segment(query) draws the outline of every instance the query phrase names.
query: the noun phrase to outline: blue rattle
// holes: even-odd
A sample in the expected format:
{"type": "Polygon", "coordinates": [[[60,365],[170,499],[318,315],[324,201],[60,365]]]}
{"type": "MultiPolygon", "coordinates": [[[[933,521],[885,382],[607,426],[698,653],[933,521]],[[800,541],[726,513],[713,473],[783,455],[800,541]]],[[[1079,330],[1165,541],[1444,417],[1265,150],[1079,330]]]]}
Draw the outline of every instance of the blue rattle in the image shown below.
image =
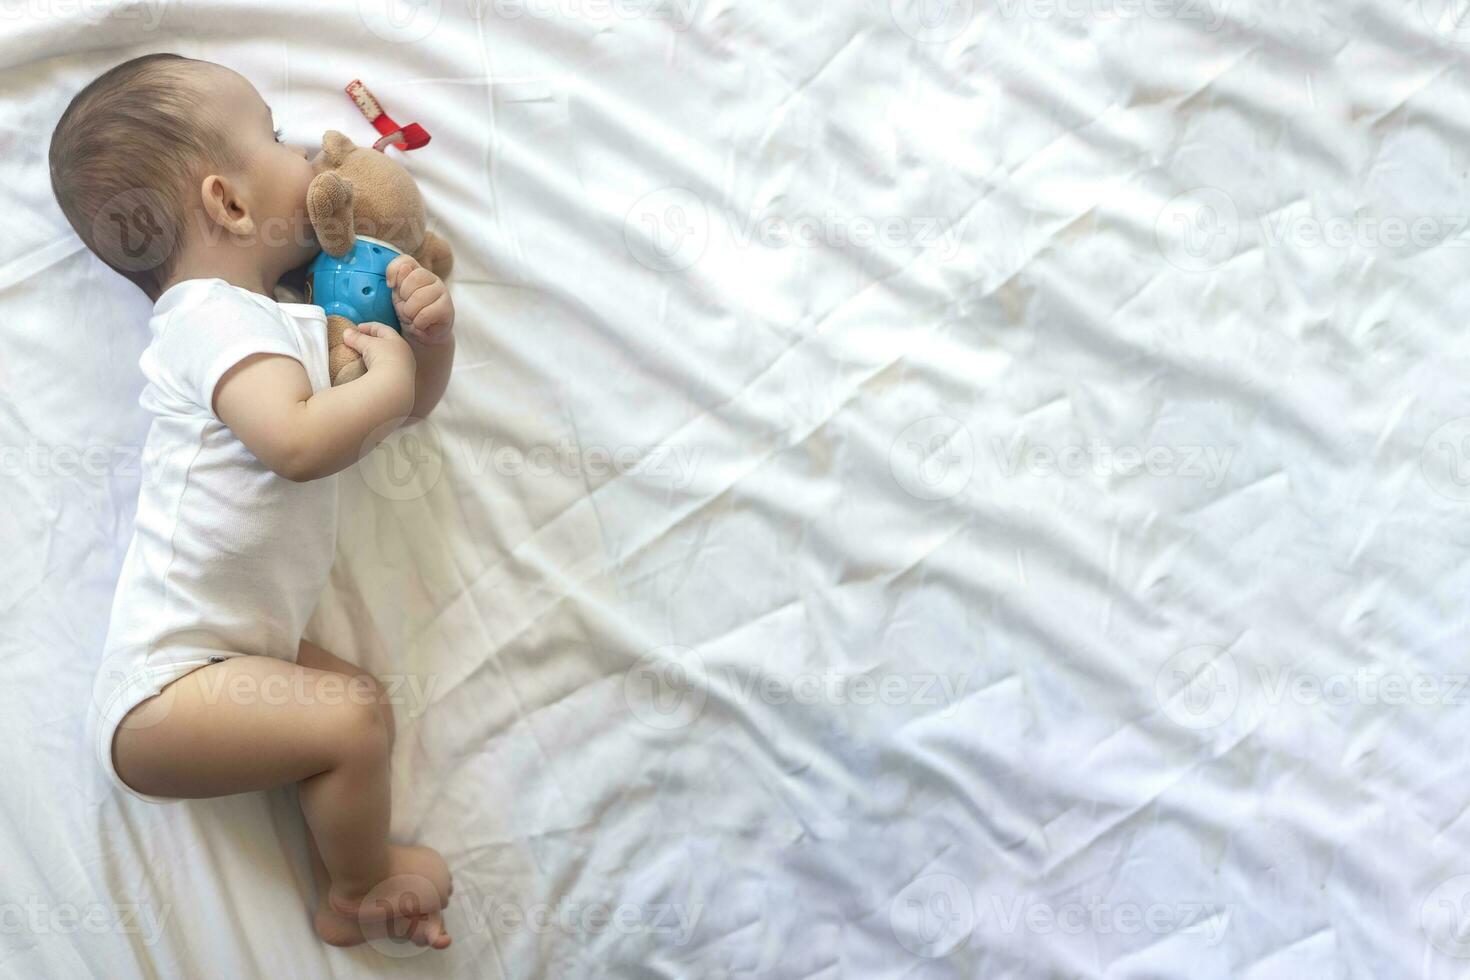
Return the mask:
{"type": "Polygon", "coordinates": [[[322,251],[309,267],[308,301],[322,307],[328,316],[335,315],[344,317],[354,324],[376,321],[386,324],[401,334],[401,326],[392,301],[392,291],[387,284],[386,269],[390,262],[402,253],[385,242],[359,234],[352,248],[339,258],[322,251]]]}

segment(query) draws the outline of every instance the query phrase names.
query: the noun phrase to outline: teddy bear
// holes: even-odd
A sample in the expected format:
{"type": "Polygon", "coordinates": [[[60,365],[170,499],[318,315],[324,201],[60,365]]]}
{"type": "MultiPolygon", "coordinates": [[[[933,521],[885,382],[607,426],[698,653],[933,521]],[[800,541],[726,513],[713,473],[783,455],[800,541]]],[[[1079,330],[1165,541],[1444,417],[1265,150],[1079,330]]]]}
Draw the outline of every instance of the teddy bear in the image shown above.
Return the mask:
{"type": "Polygon", "coordinates": [[[343,330],[355,323],[375,321],[400,329],[385,276],[386,266],[399,254],[408,254],[440,278],[447,278],[453,266],[453,254],[445,240],[427,229],[427,216],[422,196],[408,171],[384,151],[355,145],[349,137],[332,129],[323,136],[321,163],[326,168],[311,180],[307,194],[307,211],[322,252],[307,270],[307,302],[322,306],[327,314],[329,366],[334,387],[361,376],[366,371],[361,356],[343,341],[343,330]]]}

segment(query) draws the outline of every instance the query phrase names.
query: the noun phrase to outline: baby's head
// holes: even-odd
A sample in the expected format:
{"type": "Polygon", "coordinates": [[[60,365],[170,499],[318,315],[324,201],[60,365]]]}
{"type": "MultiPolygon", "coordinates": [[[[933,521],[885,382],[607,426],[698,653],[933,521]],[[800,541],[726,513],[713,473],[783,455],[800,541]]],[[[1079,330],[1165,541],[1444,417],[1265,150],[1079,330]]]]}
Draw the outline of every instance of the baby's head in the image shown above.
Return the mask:
{"type": "Polygon", "coordinates": [[[306,211],[306,194],[315,171],[305,149],[281,143],[270,109],[246,78],[222,66],[169,54],[154,54],[127,61],[102,74],[75,96],[53,131],[49,155],[51,183],[61,209],[84,243],[105,263],[134,282],[154,301],[170,283],[188,278],[218,276],[232,282],[269,293],[282,274],[310,260],[319,251],[306,211]]]}

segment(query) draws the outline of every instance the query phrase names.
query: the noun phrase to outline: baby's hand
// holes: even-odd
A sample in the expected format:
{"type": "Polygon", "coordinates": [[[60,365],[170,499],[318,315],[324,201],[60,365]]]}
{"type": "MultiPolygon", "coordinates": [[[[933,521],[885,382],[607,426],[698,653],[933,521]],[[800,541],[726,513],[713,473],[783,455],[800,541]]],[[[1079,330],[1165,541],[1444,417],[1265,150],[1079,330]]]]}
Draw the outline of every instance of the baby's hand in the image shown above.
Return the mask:
{"type": "Polygon", "coordinates": [[[404,254],[392,260],[386,270],[387,283],[392,291],[394,307],[403,328],[404,336],[417,343],[425,345],[437,345],[447,343],[451,338],[455,312],[450,294],[442,279],[421,265],[411,256],[404,254]]]}
{"type": "Polygon", "coordinates": [[[343,333],[343,342],[363,356],[365,370],[370,372],[377,368],[392,365],[406,369],[410,377],[415,369],[415,359],[410,347],[398,333],[385,324],[373,321],[347,327],[343,333]]]}

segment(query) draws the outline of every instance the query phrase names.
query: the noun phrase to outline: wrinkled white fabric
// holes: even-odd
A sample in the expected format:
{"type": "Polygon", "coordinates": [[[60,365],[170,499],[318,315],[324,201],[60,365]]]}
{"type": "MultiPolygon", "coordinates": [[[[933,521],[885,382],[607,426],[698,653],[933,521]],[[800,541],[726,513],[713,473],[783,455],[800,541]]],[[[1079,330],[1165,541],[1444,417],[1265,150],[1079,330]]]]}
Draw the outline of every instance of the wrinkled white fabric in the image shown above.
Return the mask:
{"type": "Polygon", "coordinates": [[[1460,924],[1470,876],[1465,542],[1470,541],[1470,295],[1465,258],[1469,36],[1446,1],[1086,3],[669,3],[659,6],[535,3],[199,3],[9,16],[0,25],[4,239],[0,246],[0,432],[8,488],[0,531],[0,658],[12,696],[0,719],[0,972],[16,975],[874,977],[1457,977],[1470,955],[1460,924]],[[343,475],[338,561],[308,636],[398,684],[395,833],[442,848],[457,874],[450,951],[405,958],[324,948],[310,933],[305,852],[289,792],[153,809],[104,784],[79,734],[136,497],[146,299],[81,251],[46,187],[45,141],[68,96],[107,65],[151,49],[226,62],[253,80],[294,140],[337,127],[364,144],[374,136],[340,88],[360,77],[398,121],[423,123],[433,142],[405,157],[456,256],[459,353],[450,391],[432,419],[343,475]],[[66,908],[101,909],[98,929],[67,926],[66,908]]]}

